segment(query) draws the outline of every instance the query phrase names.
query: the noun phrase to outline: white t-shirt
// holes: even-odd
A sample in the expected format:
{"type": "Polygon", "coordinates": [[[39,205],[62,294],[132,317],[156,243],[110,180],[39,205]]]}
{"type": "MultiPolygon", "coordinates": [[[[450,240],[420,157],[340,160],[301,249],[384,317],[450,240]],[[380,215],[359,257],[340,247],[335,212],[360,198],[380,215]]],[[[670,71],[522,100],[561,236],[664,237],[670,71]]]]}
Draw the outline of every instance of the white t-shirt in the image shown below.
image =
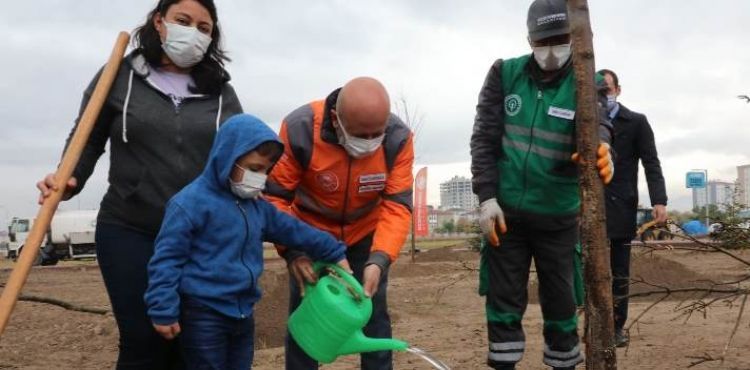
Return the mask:
{"type": "Polygon", "coordinates": [[[149,79],[167,95],[171,98],[175,106],[178,107],[186,97],[193,95],[189,90],[188,86],[193,85],[193,80],[190,74],[176,73],[163,70],[164,69],[153,68],[150,72],[149,79]]]}

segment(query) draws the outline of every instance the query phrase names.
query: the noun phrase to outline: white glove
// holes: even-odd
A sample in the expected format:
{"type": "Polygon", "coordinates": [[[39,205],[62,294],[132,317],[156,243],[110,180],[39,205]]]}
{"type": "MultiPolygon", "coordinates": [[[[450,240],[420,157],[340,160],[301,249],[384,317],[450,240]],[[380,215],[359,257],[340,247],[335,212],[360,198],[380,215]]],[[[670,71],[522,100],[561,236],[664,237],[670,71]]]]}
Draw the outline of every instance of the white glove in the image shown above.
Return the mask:
{"type": "Polygon", "coordinates": [[[504,214],[495,197],[485,201],[480,204],[480,212],[479,223],[481,230],[492,246],[496,247],[500,245],[499,233],[503,234],[507,232],[507,228],[504,217],[504,214]]]}

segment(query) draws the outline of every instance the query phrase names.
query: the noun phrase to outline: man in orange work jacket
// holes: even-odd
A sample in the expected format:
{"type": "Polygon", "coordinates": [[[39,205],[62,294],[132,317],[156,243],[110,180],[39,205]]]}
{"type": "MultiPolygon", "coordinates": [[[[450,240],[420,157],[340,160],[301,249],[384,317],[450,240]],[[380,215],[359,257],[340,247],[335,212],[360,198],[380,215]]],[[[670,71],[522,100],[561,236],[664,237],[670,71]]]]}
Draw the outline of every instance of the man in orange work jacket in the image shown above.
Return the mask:
{"type": "MultiPolygon", "coordinates": [[[[329,232],[347,244],[347,256],[355,276],[363,285],[366,295],[373,299],[373,315],[364,330],[366,336],[378,338],[391,338],[391,329],[386,297],[388,269],[398,256],[407,236],[411,222],[412,198],[413,136],[400,119],[391,113],[389,96],[379,81],[361,76],[332,92],[325,100],[314,101],[295,110],[284,119],[279,133],[285,149],[284,154],[269,176],[265,188],[267,199],[281,209],[316,227],[329,232]]],[[[299,305],[304,291],[304,281],[316,282],[311,259],[303,253],[278,247],[281,256],[287,261],[290,273],[290,313],[299,305]]],[[[286,368],[295,370],[318,369],[318,364],[304,353],[288,334],[285,349],[286,368]]],[[[361,358],[362,369],[392,369],[391,351],[364,353],[361,358]]]]}

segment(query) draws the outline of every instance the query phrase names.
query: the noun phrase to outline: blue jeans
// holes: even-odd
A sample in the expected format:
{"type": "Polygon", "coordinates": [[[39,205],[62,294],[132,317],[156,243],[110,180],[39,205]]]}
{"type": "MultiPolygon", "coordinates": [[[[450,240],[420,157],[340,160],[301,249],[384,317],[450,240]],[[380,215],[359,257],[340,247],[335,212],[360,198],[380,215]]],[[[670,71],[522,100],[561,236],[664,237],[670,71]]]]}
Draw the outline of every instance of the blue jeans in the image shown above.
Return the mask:
{"type": "Polygon", "coordinates": [[[254,318],[237,319],[226,316],[195,300],[182,295],[181,317],[180,322],[181,327],[180,342],[186,369],[191,370],[246,370],[251,368],[254,354],[254,318]]]}
{"type": "Polygon", "coordinates": [[[121,370],[182,369],[179,348],[174,341],[167,341],[156,333],[146,312],[144,296],[147,285],[147,264],[153,253],[155,236],[139,232],[120,225],[98,223],[95,236],[98,262],[119,331],[119,352],[116,369],[121,370]]]}
{"type": "MultiPolygon", "coordinates": [[[[391,324],[387,309],[387,285],[388,275],[386,271],[381,277],[376,294],[372,297],[373,311],[370,320],[363,330],[364,334],[368,337],[379,338],[391,338],[391,324]]],[[[318,363],[304,352],[294,340],[289,333],[287,333],[285,345],[286,370],[297,370],[318,369],[318,363]]],[[[373,236],[369,236],[347,248],[346,256],[354,273],[355,278],[361,283],[363,278],[364,267],[368,259],[373,236]]],[[[361,369],[368,370],[392,370],[392,351],[361,353],[361,369]]],[[[300,291],[294,278],[290,277],[289,281],[290,291],[290,302],[289,313],[291,314],[301,303],[300,291]]]]}

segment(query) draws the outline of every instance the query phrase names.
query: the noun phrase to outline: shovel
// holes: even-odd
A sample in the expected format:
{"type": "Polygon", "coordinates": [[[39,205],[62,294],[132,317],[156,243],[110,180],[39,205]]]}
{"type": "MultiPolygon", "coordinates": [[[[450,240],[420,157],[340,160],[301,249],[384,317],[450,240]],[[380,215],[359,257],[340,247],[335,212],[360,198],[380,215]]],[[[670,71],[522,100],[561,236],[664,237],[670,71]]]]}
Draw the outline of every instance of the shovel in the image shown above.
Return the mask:
{"type": "Polygon", "coordinates": [[[81,117],[78,125],[67,149],[55,174],[57,188],[44,201],[37,214],[36,219],[26,240],[23,250],[15,266],[8,279],[0,297],[0,337],[4,331],[20,294],[22,288],[26,281],[34,261],[39,253],[41,244],[44,239],[58,205],[62,199],[64,189],[76,166],[116,76],[130,38],[129,34],[125,32],[120,32],[108,61],[96,85],[93,93],[81,117]]]}

